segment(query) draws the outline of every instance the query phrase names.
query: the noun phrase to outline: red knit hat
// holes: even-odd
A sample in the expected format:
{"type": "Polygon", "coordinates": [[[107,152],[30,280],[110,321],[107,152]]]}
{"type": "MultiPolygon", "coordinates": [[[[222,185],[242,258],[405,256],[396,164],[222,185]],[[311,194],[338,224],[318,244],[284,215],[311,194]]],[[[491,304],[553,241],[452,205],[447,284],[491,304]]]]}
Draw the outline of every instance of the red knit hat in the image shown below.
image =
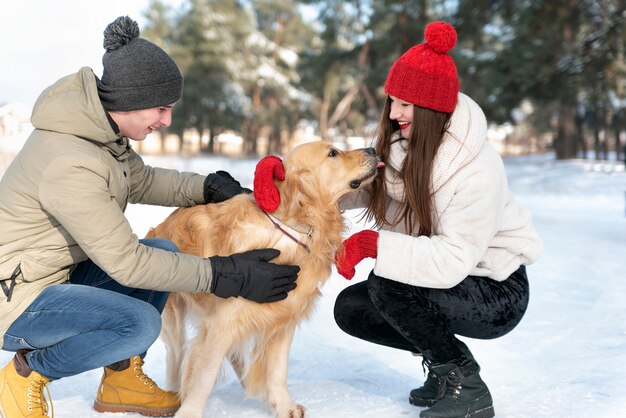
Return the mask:
{"type": "Polygon", "coordinates": [[[455,64],[448,52],[456,45],[457,35],[453,26],[445,22],[437,21],[427,25],[425,29],[425,36],[426,42],[414,46],[402,55],[392,66],[385,83],[385,93],[418,106],[442,112],[451,113],[456,105],[460,85],[455,64]]]}

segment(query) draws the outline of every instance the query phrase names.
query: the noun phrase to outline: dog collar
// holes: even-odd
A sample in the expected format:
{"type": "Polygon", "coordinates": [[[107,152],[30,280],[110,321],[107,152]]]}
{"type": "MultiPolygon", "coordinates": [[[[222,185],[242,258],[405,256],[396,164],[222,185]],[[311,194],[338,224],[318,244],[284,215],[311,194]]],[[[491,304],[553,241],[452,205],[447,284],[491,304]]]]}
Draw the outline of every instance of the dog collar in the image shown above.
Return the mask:
{"type": "Polygon", "coordinates": [[[296,234],[303,235],[307,238],[311,236],[313,232],[312,227],[307,233],[303,233],[296,230],[290,227],[286,224],[274,216],[270,214],[265,211],[263,212],[273,224],[273,225],[289,238],[310,252],[310,248],[304,243],[295,237],[296,234]]]}

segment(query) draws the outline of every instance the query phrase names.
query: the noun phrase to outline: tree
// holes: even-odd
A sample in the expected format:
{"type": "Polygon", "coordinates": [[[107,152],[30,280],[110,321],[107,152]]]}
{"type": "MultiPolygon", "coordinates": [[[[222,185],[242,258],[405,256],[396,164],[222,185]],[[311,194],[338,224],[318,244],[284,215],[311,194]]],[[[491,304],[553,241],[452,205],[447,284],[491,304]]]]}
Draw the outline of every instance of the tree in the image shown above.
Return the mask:
{"type": "Polygon", "coordinates": [[[214,152],[215,137],[227,129],[239,129],[249,109],[249,101],[241,87],[237,82],[231,62],[233,54],[237,54],[241,34],[224,28],[246,27],[247,16],[243,7],[233,0],[190,0],[186,9],[178,19],[175,41],[179,48],[179,64],[185,76],[183,99],[176,109],[177,123],[185,127],[194,127],[201,137],[207,131],[209,140],[204,152],[214,152]]]}
{"type": "Polygon", "coordinates": [[[321,24],[321,30],[303,53],[299,70],[302,75],[302,84],[316,99],[315,108],[318,115],[319,131],[322,139],[329,140],[329,131],[337,128],[340,123],[350,119],[356,120],[356,123],[345,123],[343,127],[344,135],[357,126],[366,126],[364,115],[368,105],[374,105],[372,95],[364,82],[368,70],[369,48],[369,41],[365,35],[365,23],[367,19],[367,12],[362,7],[361,2],[345,2],[334,0],[304,2],[315,4],[319,10],[318,20],[321,24]],[[365,97],[365,102],[357,100],[359,93],[365,97]],[[352,111],[355,103],[358,107],[358,112],[352,111]]]}
{"type": "MultiPolygon", "coordinates": [[[[488,86],[491,91],[483,90],[486,109],[497,121],[511,120],[511,111],[525,99],[531,99],[538,109],[547,109],[555,105],[557,122],[554,146],[558,159],[575,158],[580,147],[581,132],[577,120],[577,110],[582,100],[587,101],[587,107],[596,109],[597,100],[606,103],[606,97],[615,89],[611,86],[616,80],[609,81],[610,69],[615,61],[616,51],[623,47],[624,43],[619,32],[624,23],[624,17],[617,1],[582,1],[568,0],[560,2],[553,2],[546,0],[530,0],[523,2],[497,1],[492,3],[487,24],[479,25],[481,34],[490,38],[491,53],[475,54],[472,60],[476,68],[476,85],[488,86]]],[[[549,112],[543,112],[544,117],[550,117],[549,112]]],[[[475,5],[484,2],[468,2],[475,5]]],[[[464,1],[465,7],[472,7],[464,1]]]]}
{"type": "Polygon", "coordinates": [[[240,72],[239,81],[253,104],[249,117],[245,120],[244,133],[249,152],[257,152],[257,139],[261,131],[266,132],[268,139],[268,153],[282,153],[285,145],[283,136],[288,142],[302,115],[307,110],[310,100],[310,95],[299,87],[300,78],[296,70],[300,51],[310,38],[312,33],[308,25],[304,23],[292,0],[271,1],[265,0],[252,0],[251,21],[252,25],[243,46],[243,62],[239,65],[246,70],[240,72]]]}

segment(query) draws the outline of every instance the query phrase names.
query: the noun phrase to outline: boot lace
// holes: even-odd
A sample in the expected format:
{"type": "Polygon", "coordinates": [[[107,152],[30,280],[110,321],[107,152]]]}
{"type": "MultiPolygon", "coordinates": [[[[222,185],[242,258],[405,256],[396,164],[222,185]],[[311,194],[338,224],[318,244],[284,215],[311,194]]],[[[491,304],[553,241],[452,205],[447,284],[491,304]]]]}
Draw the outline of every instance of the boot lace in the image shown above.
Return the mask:
{"type": "Polygon", "coordinates": [[[461,380],[461,376],[458,376],[456,370],[451,370],[448,374],[441,376],[437,376],[439,383],[439,389],[438,393],[437,398],[441,399],[446,395],[450,396],[455,399],[460,395],[462,387],[461,380]]]}
{"type": "Polygon", "coordinates": [[[144,365],[144,360],[138,356],[133,357],[133,370],[135,373],[135,377],[137,378],[146,385],[153,389],[156,385],[156,382],[149,377],[150,376],[145,375],[142,369],[143,363],[144,365]]]}
{"type": "Polygon", "coordinates": [[[39,376],[35,376],[29,383],[27,397],[28,411],[31,412],[35,409],[41,409],[43,416],[48,417],[48,401],[43,393],[44,386],[50,401],[50,405],[51,417],[54,418],[54,410],[49,389],[47,386],[48,381],[41,380],[39,376]]]}
{"type": "Polygon", "coordinates": [[[424,376],[428,376],[434,378],[438,378],[438,377],[435,373],[431,371],[432,363],[433,362],[431,362],[425,358],[423,358],[422,363],[422,368],[424,375],[424,376]]]}

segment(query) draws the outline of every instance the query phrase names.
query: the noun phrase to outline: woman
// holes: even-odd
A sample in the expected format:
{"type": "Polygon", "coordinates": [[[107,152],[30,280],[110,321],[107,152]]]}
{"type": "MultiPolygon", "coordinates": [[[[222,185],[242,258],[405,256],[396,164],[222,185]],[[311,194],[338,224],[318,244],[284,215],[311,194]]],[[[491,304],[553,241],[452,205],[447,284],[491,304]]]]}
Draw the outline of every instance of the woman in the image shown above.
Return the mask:
{"type": "Polygon", "coordinates": [[[425,28],[425,43],[412,47],[393,64],[386,81],[385,91],[388,96],[381,119],[375,150],[385,163],[384,176],[378,176],[370,189],[353,194],[341,202],[344,208],[366,207],[366,215],[381,231],[366,230],[356,233],[344,242],[344,251],[337,258],[337,271],[349,280],[353,277],[356,265],[366,257],[376,258],[375,267],[367,279],[340,292],[335,305],[335,319],[340,328],[349,334],[371,342],[421,354],[430,372],[424,386],[411,391],[409,401],[415,405],[429,408],[421,411],[420,417],[493,417],[494,412],[491,394],[479,374],[480,368],[470,351],[455,335],[484,339],[497,338],[511,331],[520,321],[528,304],[529,290],[525,267],[536,260],[542,249],[542,244],[531,223],[531,216],[514,201],[508,189],[506,175],[500,155],[486,142],[486,119],[480,107],[468,97],[460,93],[456,67],[448,51],[456,44],[456,33],[452,25],[436,21],[425,28]]]}

